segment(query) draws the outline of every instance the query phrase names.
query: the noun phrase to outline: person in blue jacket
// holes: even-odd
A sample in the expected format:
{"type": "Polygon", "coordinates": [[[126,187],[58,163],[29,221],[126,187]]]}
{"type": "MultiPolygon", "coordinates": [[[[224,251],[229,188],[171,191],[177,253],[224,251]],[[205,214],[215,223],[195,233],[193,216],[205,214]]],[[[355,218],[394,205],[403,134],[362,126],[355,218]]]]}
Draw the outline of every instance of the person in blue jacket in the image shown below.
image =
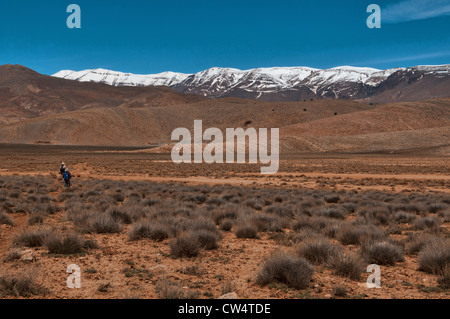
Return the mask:
{"type": "Polygon", "coordinates": [[[69,187],[71,186],[70,181],[72,177],[71,173],[70,173],[68,168],[66,167],[64,172],[63,175],[64,183],[64,187],[69,187]]]}

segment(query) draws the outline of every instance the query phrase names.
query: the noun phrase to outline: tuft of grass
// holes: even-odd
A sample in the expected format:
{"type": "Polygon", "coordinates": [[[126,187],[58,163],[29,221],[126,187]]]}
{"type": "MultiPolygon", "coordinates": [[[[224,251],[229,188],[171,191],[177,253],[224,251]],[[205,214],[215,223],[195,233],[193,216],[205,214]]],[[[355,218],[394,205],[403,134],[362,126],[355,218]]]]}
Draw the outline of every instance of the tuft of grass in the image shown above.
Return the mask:
{"type": "Polygon", "coordinates": [[[50,254],[62,254],[66,255],[73,254],[77,254],[83,252],[85,245],[85,241],[80,235],[76,234],[68,234],[64,235],[56,234],[51,234],[45,239],[44,244],[50,254]]]}
{"type": "Polygon", "coordinates": [[[415,220],[417,216],[415,214],[401,211],[394,213],[394,220],[398,223],[411,223],[415,220]]]}
{"type": "Polygon", "coordinates": [[[418,255],[419,269],[426,272],[439,275],[444,275],[450,265],[450,239],[439,239],[428,242],[423,248],[418,255]]]}
{"type": "Polygon", "coordinates": [[[340,276],[349,278],[353,280],[360,280],[361,274],[364,270],[364,262],[359,256],[355,254],[350,254],[342,252],[336,255],[329,261],[329,265],[333,270],[335,274],[340,276]]]}
{"type": "Polygon", "coordinates": [[[406,253],[413,255],[418,254],[424,247],[428,242],[435,240],[440,237],[438,237],[429,233],[416,233],[411,236],[406,240],[405,247],[406,253]]]}
{"type": "Polygon", "coordinates": [[[218,247],[218,240],[220,240],[220,236],[218,232],[216,231],[204,230],[206,229],[202,229],[198,231],[197,230],[196,235],[201,247],[206,250],[210,250],[215,249],[218,247]]]}
{"type": "Polygon", "coordinates": [[[237,226],[234,232],[237,238],[258,238],[258,233],[257,228],[255,225],[249,224],[245,224],[237,226]]]}
{"type": "Polygon", "coordinates": [[[238,212],[237,212],[239,208],[234,205],[226,205],[218,208],[214,211],[213,218],[217,225],[221,224],[221,221],[226,219],[229,220],[235,220],[238,216],[238,212]]]}
{"type": "Polygon", "coordinates": [[[165,277],[160,279],[156,283],[155,289],[160,298],[165,299],[194,299],[198,298],[198,292],[188,291],[184,290],[180,284],[172,281],[165,277]]]}
{"type": "Polygon", "coordinates": [[[109,282],[107,283],[103,283],[99,284],[99,285],[97,289],[98,292],[102,292],[105,293],[109,291],[112,287],[111,283],[109,282]]]}
{"type": "Polygon", "coordinates": [[[328,195],[324,197],[325,202],[330,203],[338,203],[340,199],[341,198],[337,195],[331,194],[333,195],[328,195]]]}
{"type": "Polygon", "coordinates": [[[346,288],[341,286],[338,286],[333,289],[333,295],[336,297],[343,297],[343,298],[347,297],[347,290],[346,288]]]}
{"type": "Polygon", "coordinates": [[[150,224],[152,223],[148,222],[140,222],[133,225],[129,232],[129,236],[130,240],[137,240],[147,238],[157,241],[162,241],[169,238],[170,232],[169,228],[167,226],[160,223],[150,224]]]}
{"type": "Polygon", "coordinates": [[[103,213],[93,214],[91,219],[86,224],[87,228],[85,229],[89,232],[92,232],[100,234],[111,233],[119,233],[122,229],[122,225],[112,217],[110,215],[103,213]]]}
{"type": "Polygon", "coordinates": [[[124,211],[117,207],[110,207],[110,208],[106,210],[106,214],[107,214],[115,221],[124,224],[131,224],[133,221],[131,216],[128,212],[124,211]]]}
{"type": "Polygon", "coordinates": [[[21,251],[16,249],[16,250],[11,251],[6,254],[4,259],[3,260],[4,262],[8,262],[16,260],[19,260],[22,256],[21,251]]]}
{"type": "Polygon", "coordinates": [[[262,268],[257,275],[256,282],[262,285],[279,282],[298,289],[302,289],[307,288],[311,280],[314,271],[312,266],[303,258],[291,256],[285,253],[275,253],[266,260],[262,268]]]}
{"type": "Polygon", "coordinates": [[[225,218],[227,219],[223,219],[220,224],[220,229],[224,231],[231,231],[231,230],[233,226],[233,221],[231,219],[225,218]]]}
{"type": "Polygon", "coordinates": [[[384,206],[363,206],[363,207],[359,209],[357,213],[358,217],[362,217],[365,221],[372,224],[381,225],[386,225],[388,224],[390,220],[391,212],[388,207],[384,206]]]}
{"type": "Polygon", "coordinates": [[[317,237],[308,239],[300,244],[296,248],[296,254],[301,257],[316,265],[328,262],[331,258],[337,255],[340,251],[340,247],[329,242],[329,240],[321,237],[317,237]]]}
{"type": "Polygon", "coordinates": [[[374,263],[380,265],[393,265],[397,262],[404,261],[403,248],[387,241],[376,241],[370,240],[363,243],[361,247],[361,254],[367,259],[369,263],[374,263]]]}
{"type": "Polygon", "coordinates": [[[414,228],[420,230],[426,230],[424,229],[430,230],[435,232],[439,231],[440,225],[440,221],[437,217],[431,216],[426,216],[428,217],[424,217],[416,219],[414,223],[414,228]]]}
{"type": "Polygon", "coordinates": [[[382,239],[386,237],[386,235],[383,230],[373,225],[354,225],[348,224],[343,226],[336,236],[337,238],[342,244],[347,245],[351,244],[356,245],[360,244],[366,240],[377,240],[382,239]]]}
{"type": "Polygon", "coordinates": [[[0,224],[8,225],[10,226],[14,226],[14,223],[11,217],[6,214],[2,212],[0,212],[0,224]]]}
{"type": "Polygon", "coordinates": [[[43,245],[47,237],[51,235],[52,231],[48,229],[37,229],[35,230],[26,230],[22,231],[19,233],[14,235],[13,239],[13,243],[17,245],[31,247],[39,247],[43,245]]]}
{"type": "Polygon", "coordinates": [[[255,226],[256,226],[257,230],[263,232],[265,231],[282,232],[285,227],[287,226],[288,222],[285,217],[280,217],[276,215],[265,213],[254,214],[250,219],[249,222],[255,226]]]}
{"type": "Polygon", "coordinates": [[[441,288],[446,289],[450,289],[450,265],[446,266],[444,271],[440,278],[438,279],[438,283],[441,288]]]}
{"type": "Polygon", "coordinates": [[[317,216],[321,216],[329,218],[338,219],[345,219],[346,216],[348,212],[344,207],[336,205],[331,205],[327,206],[324,206],[317,209],[317,216]]]}
{"type": "Polygon", "coordinates": [[[38,224],[42,224],[44,222],[44,218],[42,214],[38,213],[32,213],[28,219],[27,224],[31,226],[34,225],[38,224]]]}
{"type": "Polygon", "coordinates": [[[191,232],[187,232],[182,234],[181,234],[170,243],[170,247],[171,255],[176,258],[185,257],[197,257],[200,252],[201,248],[201,244],[196,234],[191,232]]]}
{"type": "Polygon", "coordinates": [[[47,290],[40,286],[35,283],[36,276],[35,272],[22,272],[24,273],[15,274],[7,273],[0,276],[0,295],[6,296],[25,297],[29,297],[33,295],[43,295],[47,293],[47,290]]]}

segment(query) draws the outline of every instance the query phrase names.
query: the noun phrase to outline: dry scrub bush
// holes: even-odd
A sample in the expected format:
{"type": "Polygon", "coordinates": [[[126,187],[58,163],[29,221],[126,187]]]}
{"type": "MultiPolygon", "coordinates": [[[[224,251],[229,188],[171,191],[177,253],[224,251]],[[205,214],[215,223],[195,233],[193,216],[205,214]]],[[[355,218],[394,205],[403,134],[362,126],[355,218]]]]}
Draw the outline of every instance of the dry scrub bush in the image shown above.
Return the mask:
{"type": "Polygon", "coordinates": [[[194,231],[205,230],[213,232],[216,232],[217,230],[215,223],[211,220],[206,218],[201,218],[192,220],[190,224],[189,228],[194,231]]]}
{"type": "Polygon", "coordinates": [[[343,222],[337,220],[329,222],[322,230],[321,228],[321,233],[330,238],[336,238],[337,235],[341,228],[342,228],[343,222]]]}
{"type": "Polygon", "coordinates": [[[313,223],[310,218],[303,216],[299,216],[295,222],[292,226],[292,228],[295,232],[296,231],[307,229],[315,229],[315,225],[313,223]]]}
{"type": "Polygon", "coordinates": [[[6,214],[7,213],[0,212],[0,224],[8,225],[10,226],[14,226],[14,223],[11,217],[6,214]]]}
{"type": "Polygon", "coordinates": [[[273,215],[265,213],[259,213],[251,216],[248,221],[256,227],[259,232],[271,231],[274,232],[282,232],[285,227],[290,223],[286,218],[277,216],[278,215],[273,215]]]}
{"type": "Polygon", "coordinates": [[[418,253],[419,270],[434,274],[443,275],[448,267],[450,266],[450,239],[439,239],[433,240],[426,244],[419,254],[418,253]]]}
{"type": "Polygon", "coordinates": [[[416,219],[416,215],[415,214],[401,211],[394,213],[394,220],[398,223],[411,223],[416,219]]]}
{"type": "Polygon", "coordinates": [[[134,221],[133,220],[130,214],[122,209],[118,207],[111,207],[106,210],[106,214],[107,214],[115,221],[124,224],[130,224],[134,221]]]}
{"type": "Polygon", "coordinates": [[[444,211],[440,211],[438,215],[442,218],[443,222],[450,222],[450,209],[444,211]]]}
{"type": "Polygon", "coordinates": [[[46,289],[40,286],[35,283],[36,276],[37,276],[35,271],[30,271],[17,274],[7,273],[0,275],[0,295],[3,296],[26,297],[29,297],[33,295],[43,295],[47,293],[46,289]]]}
{"type": "Polygon", "coordinates": [[[52,234],[52,230],[48,229],[35,229],[33,230],[24,230],[19,233],[15,234],[12,240],[14,244],[21,246],[32,247],[39,247],[43,245],[47,237],[51,235],[52,234]]]}
{"type": "Polygon", "coordinates": [[[415,220],[414,224],[414,228],[420,230],[429,230],[435,232],[439,231],[440,226],[440,222],[438,218],[433,216],[429,216],[427,217],[422,217],[415,220]]]}
{"type": "Polygon", "coordinates": [[[165,277],[159,279],[156,283],[155,289],[157,293],[161,299],[195,299],[199,297],[197,292],[190,291],[183,289],[181,284],[172,281],[165,277]]]}
{"type": "Polygon", "coordinates": [[[14,249],[6,254],[4,259],[3,260],[4,262],[8,262],[16,260],[19,260],[22,256],[21,251],[18,249],[14,249]]]}
{"type": "Polygon", "coordinates": [[[28,225],[33,226],[31,225],[42,224],[44,221],[44,216],[42,214],[38,213],[34,213],[30,215],[27,222],[28,225]]]}
{"type": "Polygon", "coordinates": [[[218,242],[221,238],[221,234],[216,231],[212,231],[204,229],[199,229],[201,230],[196,231],[197,238],[199,242],[202,249],[209,250],[216,249],[218,246],[218,242]]]}
{"type": "Polygon", "coordinates": [[[50,203],[42,203],[40,204],[34,205],[31,211],[31,213],[40,213],[46,215],[46,214],[51,215],[61,211],[63,209],[58,205],[57,205],[50,203]]]}
{"type": "Polygon", "coordinates": [[[86,242],[80,235],[76,234],[68,234],[62,235],[53,233],[45,238],[44,245],[47,249],[49,253],[54,254],[62,254],[66,255],[71,254],[77,254],[83,252],[86,247],[86,242]]]}
{"type": "Polygon", "coordinates": [[[231,230],[233,226],[233,220],[226,218],[222,220],[219,227],[220,227],[221,230],[226,231],[231,231],[231,230]]]}
{"type": "Polygon", "coordinates": [[[234,233],[237,238],[254,238],[252,239],[258,238],[258,230],[256,226],[252,224],[247,223],[245,224],[241,224],[235,227],[235,229],[234,233]]]}
{"type": "Polygon", "coordinates": [[[343,297],[343,298],[347,297],[347,290],[346,288],[341,286],[338,286],[333,288],[333,296],[338,297],[343,297]]]}
{"type": "Polygon", "coordinates": [[[316,216],[320,216],[329,218],[338,219],[345,219],[345,218],[348,213],[348,211],[343,207],[339,205],[327,205],[329,206],[325,206],[317,208],[314,213],[316,216]]]}
{"type": "Polygon", "coordinates": [[[121,223],[115,220],[109,215],[105,213],[86,212],[76,217],[73,221],[74,224],[81,232],[86,233],[96,233],[100,234],[111,233],[117,233],[122,231],[122,227],[121,223]]]}
{"type": "Polygon", "coordinates": [[[171,255],[176,258],[183,257],[197,257],[200,252],[201,248],[201,244],[196,234],[191,232],[187,232],[182,234],[181,234],[170,242],[170,247],[171,255]]]}
{"type": "Polygon", "coordinates": [[[363,241],[372,239],[375,240],[382,239],[386,237],[386,235],[383,230],[375,226],[371,225],[346,224],[342,228],[338,233],[336,237],[342,244],[347,245],[351,245],[349,244],[356,245],[361,244],[363,241]]]}
{"type": "Polygon", "coordinates": [[[274,214],[280,217],[288,218],[292,218],[294,216],[294,212],[293,207],[289,206],[291,205],[281,204],[274,204],[264,209],[265,212],[269,214],[274,214]]]}
{"type": "Polygon", "coordinates": [[[358,217],[362,217],[367,223],[370,223],[378,225],[387,225],[390,221],[391,212],[388,207],[384,206],[365,206],[359,209],[358,210],[357,215],[358,217]]]}
{"type": "Polygon", "coordinates": [[[324,198],[325,202],[330,203],[338,203],[340,201],[340,197],[339,196],[334,194],[329,194],[331,195],[326,195],[324,198]]]}
{"type": "Polygon", "coordinates": [[[413,255],[417,254],[422,250],[425,245],[431,241],[438,239],[439,237],[436,236],[429,233],[416,233],[414,234],[409,236],[405,243],[405,250],[407,254],[413,255]]]}
{"type": "Polygon", "coordinates": [[[302,289],[307,288],[311,280],[314,271],[312,266],[303,258],[291,256],[286,253],[277,253],[274,254],[264,261],[262,268],[257,275],[256,282],[263,285],[275,282],[279,282],[298,289],[302,289]]]}
{"type": "Polygon", "coordinates": [[[264,203],[261,199],[257,198],[248,198],[242,203],[245,205],[249,207],[254,209],[255,210],[260,211],[263,209],[264,203]]]}
{"type": "Polygon", "coordinates": [[[219,225],[223,219],[233,220],[237,219],[238,215],[238,210],[239,212],[240,207],[237,205],[228,204],[221,207],[215,209],[213,215],[213,219],[217,225],[219,225]]]}
{"type": "Polygon", "coordinates": [[[319,265],[327,262],[341,251],[341,247],[331,243],[329,240],[321,237],[317,237],[315,238],[310,238],[298,245],[295,249],[296,254],[300,257],[304,258],[315,265],[319,265]]]}
{"type": "Polygon", "coordinates": [[[133,224],[133,225],[129,232],[129,236],[130,240],[137,240],[145,238],[148,238],[155,241],[161,241],[170,237],[170,229],[165,225],[158,222],[154,223],[148,221],[144,221],[140,222],[133,224]]]}
{"type": "Polygon", "coordinates": [[[365,265],[361,257],[355,254],[350,254],[341,252],[331,258],[328,264],[333,270],[334,274],[354,280],[360,280],[361,274],[364,270],[365,265]]]}
{"type": "Polygon", "coordinates": [[[439,286],[445,289],[450,289],[450,265],[446,266],[443,273],[439,279],[438,278],[438,282],[439,286]]]}
{"type": "Polygon", "coordinates": [[[361,253],[364,258],[370,263],[374,263],[380,265],[393,265],[397,262],[404,261],[403,248],[395,244],[391,243],[387,241],[379,241],[369,240],[362,243],[361,249],[361,253]]]}

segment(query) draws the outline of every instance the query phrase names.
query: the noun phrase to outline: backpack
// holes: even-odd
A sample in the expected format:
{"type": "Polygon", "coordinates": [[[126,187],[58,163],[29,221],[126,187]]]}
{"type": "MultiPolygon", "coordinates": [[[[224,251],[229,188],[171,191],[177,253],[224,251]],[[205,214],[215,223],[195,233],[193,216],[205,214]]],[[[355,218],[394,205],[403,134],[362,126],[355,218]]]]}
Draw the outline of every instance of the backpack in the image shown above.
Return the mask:
{"type": "Polygon", "coordinates": [[[70,176],[68,172],[64,172],[63,176],[64,180],[68,181],[70,178],[70,176]]]}

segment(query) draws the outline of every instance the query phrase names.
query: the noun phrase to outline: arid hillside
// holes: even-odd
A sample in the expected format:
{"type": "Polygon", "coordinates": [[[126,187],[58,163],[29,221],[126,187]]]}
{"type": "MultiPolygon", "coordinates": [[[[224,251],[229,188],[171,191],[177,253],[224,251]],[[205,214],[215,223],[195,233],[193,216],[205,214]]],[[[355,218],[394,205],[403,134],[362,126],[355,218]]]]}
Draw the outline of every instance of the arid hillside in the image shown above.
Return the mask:
{"type": "Polygon", "coordinates": [[[221,129],[253,126],[270,128],[309,122],[332,116],[336,112],[344,114],[373,109],[373,106],[351,101],[335,101],[331,103],[325,100],[296,103],[272,103],[228,98],[187,104],[130,108],[125,106],[92,108],[39,117],[1,126],[0,127],[0,143],[34,143],[38,141],[54,144],[141,146],[152,144],[162,144],[170,142],[171,132],[178,127],[193,128],[194,120],[203,120],[203,127],[217,127],[221,129]]]}
{"type": "Polygon", "coordinates": [[[146,107],[181,104],[205,99],[195,95],[184,95],[166,87],[112,87],[106,84],[92,83],[84,83],[57,78],[41,74],[23,66],[17,65],[1,65],[0,70],[0,123],[12,123],[25,119],[83,109],[101,107],[115,107],[120,106],[131,107],[146,107]]]}
{"type": "MultiPolygon", "coordinates": [[[[142,146],[171,144],[171,132],[180,126],[193,130],[194,120],[203,120],[203,129],[214,127],[221,129],[243,127],[268,128],[280,128],[280,149],[282,153],[329,152],[430,152],[447,155],[450,147],[450,98],[431,99],[422,101],[384,104],[332,99],[308,100],[297,102],[268,102],[230,97],[214,99],[188,94],[182,94],[166,87],[115,87],[103,84],[60,79],[40,74],[21,66],[5,65],[0,67],[0,143],[48,144],[108,146],[142,146]]],[[[430,97],[434,96],[430,90],[430,97]]]]}

